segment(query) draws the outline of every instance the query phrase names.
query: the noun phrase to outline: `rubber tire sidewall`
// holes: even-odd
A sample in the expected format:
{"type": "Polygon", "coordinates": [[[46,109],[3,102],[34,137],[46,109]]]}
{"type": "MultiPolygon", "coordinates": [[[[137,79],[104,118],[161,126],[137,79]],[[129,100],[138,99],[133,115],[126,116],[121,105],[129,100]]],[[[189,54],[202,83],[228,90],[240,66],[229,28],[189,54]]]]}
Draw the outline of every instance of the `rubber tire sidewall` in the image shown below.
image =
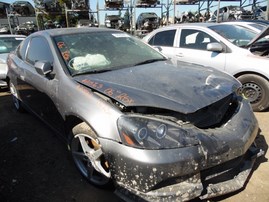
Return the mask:
{"type": "Polygon", "coordinates": [[[252,74],[247,74],[240,76],[237,78],[242,84],[243,85],[246,83],[254,83],[259,86],[262,90],[262,96],[261,100],[257,103],[253,104],[251,104],[253,111],[258,112],[265,111],[269,106],[269,81],[262,77],[258,75],[252,74]]]}

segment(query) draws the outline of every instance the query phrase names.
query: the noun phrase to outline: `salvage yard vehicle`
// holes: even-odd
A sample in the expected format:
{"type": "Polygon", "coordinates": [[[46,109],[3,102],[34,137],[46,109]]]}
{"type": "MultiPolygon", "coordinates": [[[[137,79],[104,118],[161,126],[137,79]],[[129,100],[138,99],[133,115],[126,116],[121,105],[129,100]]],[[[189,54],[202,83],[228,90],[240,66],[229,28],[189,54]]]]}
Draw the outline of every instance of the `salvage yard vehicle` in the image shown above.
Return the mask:
{"type": "Polygon", "coordinates": [[[66,140],[75,164],[82,175],[91,183],[100,187],[115,185],[117,195],[125,199],[156,201],[160,200],[179,201],[188,200],[198,197],[206,199],[236,191],[244,185],[251,171],[256,158],[262,155],[263,151],[256,147],[255,141],[259,127],[248,100],[242,97],[239,90],[241,85],[235,78],[217,69],[186,63],[174,64],[159,52],[137,38],[118,30],[88,27],[45,30],[34,33],[26,38],[16,51],[8,56],[8,78],[14,104],[17,110],[25,109],[32,112],[66,140]]]}
{"type": "Polygon", "coordinates": [[[7,86],[6,79],[8,68],[6,62],[8,54],[12,51],[14,51],[21,42],[23,39],[24,41],[25,36],[21,35],[13,35],[7,34],[9,35],[0,35],[0,87],[5,87],[7,86]]]}
{"type": "Polygon", "coordinates": [[[222,22],[229,21],[245,19],[251,19],[252,17],[252,12],[249,11],[239,6],[224,6],[226,7],[221,7],[219,10],[219,14],[218,21],[217,20],[217,14],[218,10],[215,10],[211,17],[210,16],[209,22],[222,22]]]}
{"type": "Polygon", "coordinates": [[[264,111],[269,108],[269,36],[269,27],[258,34],[255,32],[245,27],[222,23],[185,23],[165,27],[157,29],[145,36],[143,40],[158,49],[175,63],[179,61],[188,62],[207,66],[211,66],[220,70],[225,71],[237,78],[243,85],[241,89],[242,93],[250,100],[254,111],[264,111]]]}
{"type": "Polygon", "coordinates": [[[177,5],[180,4],[194,4],[198,2],[198,0],[175,0],[175,2],[177,5]]]}
{"type": "Polygon", "coordinates": [[[105,27],[108,28],[117,29],[121,29],[124,24],[124,19],[119,15],[107,15],[106,13],[105,18],[105,27]]]}
{"type": "Polygon", "coordinates": [[[22,16],[34,16],[35,14],[35,10],[33,6],[30,2],[26,1],[16,1],[11,4],[11,6],[12,10],[17,13],[21,15],[22,16]]]}
{"type": "Polygon", "coordinates": [[[160,1],[158,0],[137,0],[136,3],[136,7],[146,7],[144,8],[149,7],[156,7],[159,3],[160,5],[160,1]]]}
{"type": "Polygon", "coordinates": [[[159,27],[160,25],[160,19],[156,13],[152,12],[144,12],[146,13],[142,13],[138,16],[136,24],[136,28],[139,30],[144,30],[151,31],[159,27]]]}
{"type": "Polygon", "coordinates": [[[122,0],[105,0],[105,5],[106,9],[113,8],[118,8],[116,9],[123,8],[124,4],[124,1],[122,0]]]}
{"type": "Polygon", "coordinates": [[[1,24],[0,27],[0,34],[10,34],[10,29],[8,24],[1,24]]]}
{"type": "Polygon", "coordinates": [[[23,23],[14,28],[15,33],[18,34],[27,36],[34,32],[38,30],[37,26],[33,21],[30,21],[23,23]]]}

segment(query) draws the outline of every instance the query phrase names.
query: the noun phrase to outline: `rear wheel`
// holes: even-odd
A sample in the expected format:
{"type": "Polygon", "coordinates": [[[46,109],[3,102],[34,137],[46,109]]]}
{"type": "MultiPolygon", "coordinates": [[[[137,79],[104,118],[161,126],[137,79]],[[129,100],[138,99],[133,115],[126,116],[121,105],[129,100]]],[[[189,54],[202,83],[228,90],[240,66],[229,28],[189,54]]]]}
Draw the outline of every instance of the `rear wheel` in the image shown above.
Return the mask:
{"type": "Polygon", "coordinates": [[[24,112],[25,111],[22,105],[20,100],[18,98],[18,93],[16,87],[14,85],[11,81],[9,81],[9,85],[10,91],[12,95],[12,97],[13,103],[17,111],[22,112],[24,112]]]}
{"type": "Polygon", "coordinates": [[[264,78],[260,76],[252,74],[244,74],[246,75],[239,76],[238,79],[242,84],[242,87],[241,92],[245,95],[243,96],[247,97],[251,104],[253,109],[253,111],[258,112],[266,110],[269,106],[269,81],[264,78]]]}
{"type": "Polygon", "coordinates": [[[111,175],[108,163],[105,158],[103,153],[101,144],[100,144],[96,135],[94,131],[85,123],[81,123],[76,126],[72,129],[71,136],[71,141],[70,146],[72,154],[73,159],[77,167],[82,175],[87,178],[88,181],[93,184],[100,187],[106,187],[111,184],[111,175]]]}

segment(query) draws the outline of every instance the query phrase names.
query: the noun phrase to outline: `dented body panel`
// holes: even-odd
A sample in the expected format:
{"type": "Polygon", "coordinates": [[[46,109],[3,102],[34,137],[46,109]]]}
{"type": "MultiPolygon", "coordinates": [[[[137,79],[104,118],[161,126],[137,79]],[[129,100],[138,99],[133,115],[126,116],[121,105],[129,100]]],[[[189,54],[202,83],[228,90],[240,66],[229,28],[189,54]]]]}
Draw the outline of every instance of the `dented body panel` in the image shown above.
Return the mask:
{"type": "Polygon", "coordinates": [[[26,51],[24,56],[19,56],[13,53],[8,56],[8,78],[15,87],[17,91],[16,97],[23,105],[65,138],[68,143],[72,128],[77,124],[83,122],[92,128],[97,137],[111,173],[111,178],[115,183],[118,195],[127,200],[165,201],[170,200],[184,201],[199,197],[205,199],[229,193],[241,188],[245,183],[256,157],[263,154],[260,150],[254,146],[256,136],[258,132],[258,124],[248,101],[238,94],[239,82],[227,74],[211,68],[185,63],[180,63],[175,67],[163,56],[150,48],[160,58],[153,63],[141,64],[136,66],[131,64],[126,67],[98,73],[92,73],[72,74],[64,59],[66,55],[58,49],[53,38],[67,34],[78,36],[79,34],[104,33],[112,33],[116,39],[128,37],[120,31],[94,28],[88,29],[47,30],[32,35],[25,40],[26,51]],[[34,64],[24,61],[33,37],[41,37],[45,40],[53,57],[52,70],[49,74],[43,75],[36,71],[34,64]],[[224,174],[228,175],[226,180],[220,179],[224,174]]]}
{"type": "MultiPolygon", "coordinates": [[[[242,162],[238,161],[238,165],[242,164],[241,166],[245,164],[248,169],[244,168],[242,171],[246,172],[243,177],[236,179],[242,186],[236,186],[233,181],[228,181],[226,185],[219,185],[220,190],[213,193],[210,188],[204,186],[202,176],[204,170],[210,170],[210,174],[213,174],[216,167],[232,160],[243,157],[254,141],[258,132],[258,126],[257,121],[251,112],[249,104],[244,100],[241,104],[239,111],[228,124],[224,126],[222,130],[217,129],[201,130],[197,128],[195,129],[199,145],[195,146],[175,149],[159,150],[151,150],[147,151],[128,147],[121,145],[120,148],[113,142],[101,139],[102,145],[108,145],[108,148],[113,148],[113,150],[109,149],[108,157],[113,163],[111,165],[116,180],[120,186],[128,190],[132,193],[150,201],[153,200],[175,200],[178,196],[184,201],[197,197],[208,188],[207,194],[203,198],[208,198],[232,192],[242,188],[251,169],[252,165],[255,160],[250,158],[242,162]],[[242,122],[240,117],[245,117],[242,122]],[[183,184],[185,188],[182,190],[183,184]],[[228,190],[226,186],[230,186],[228,190]]],[[[220,172],[228,172],[231,167],[225,169],[220,172]]],[[[234,178],[241,173],[241,171],[234,174],[234,178]]],[[[122,191],[125,189],[119,189],[122,191]]]]}
{"type": "Polygon", "coordinates": [[[190,65],[186,63],[178,68],[166,61],[167,62],[159,62],[154,65],[149,64],[136,67],[126,68],[107,73],[75,77],[75,80],[101,93],[114,99],[128,107],[133,106],[140,106],[161,108],[175,111],[179,111],[182,113],[192,113],[221,99],[229,95],[232,91],[241,85],[235,81],[230,83],[230,79],[225,72],[216,71],[214,68],[190,65]],[[200,71],[202,67],[204,71],[200,71]],[[192,78],[190,83],[190,78],[192,78]]]}

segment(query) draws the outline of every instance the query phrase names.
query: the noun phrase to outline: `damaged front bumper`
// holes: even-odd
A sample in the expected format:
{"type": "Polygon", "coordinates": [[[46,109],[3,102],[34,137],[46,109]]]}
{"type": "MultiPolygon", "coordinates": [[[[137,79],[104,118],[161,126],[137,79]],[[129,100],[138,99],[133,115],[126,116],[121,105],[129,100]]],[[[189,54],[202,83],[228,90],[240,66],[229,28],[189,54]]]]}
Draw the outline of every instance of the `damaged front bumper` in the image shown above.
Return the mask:
{"type": "Polygon", "coordinates": [[[255,140],[259,129],[257,121],[248,102],[243,100],[238,112],[221,128],[211,129],[197,129],[197,136],[200,142],[199,145],[173,149],[153,150],[146,150],[129,147],[106,139],[100,139],[102,145],[109,148],[109,152],[105,151],[106,157],[110,163],[110,168],[112,175],[118,186],[116,194],[127,201],[187,201],[199,197],[202,199],[206,199],[230,193],[240,189],[243,187],[251,171],[256,158],[263,155],[263,151],[255,147],[255,140]]]}
{"type": "Polygon", "coordinates": [[[264,155],[264,151],[253,146],[251,146],[246,155],[235,159],[214,168],[211,168],[208,170],[203,171],[192,176],[185,181],[155,190],[144,193],[137,190],[127,190],[124,186],[120,186],[115,192],[118,196],[126,201],[187,201],[198,197],[202,200],[212,198],[226,194],[234,192],[243,188],[249,176],[255,161],[257,157],[264,155]]]}
{"type": "MultiPolygon", "coordinates": [[[[257,158],[263,155],[264,155],[264,151],[260,149],[256,148],[256,146],[252,145],[247,152],[245,156],[237,158],[227,163],[231,163],[233,162],[238,164],[233,167],[233,168],[227,170],[219,176],[214,177],[217,179],[212,178],[208,175],[205,176],[209,179],[205,179],[206,191],[205,195],[200,196],[200,199],[206,199],[216,197],[224,194],[233,192],[243,188],[251,171],[253,166],[256,159],[257,158]],[[217,183],[216,180],[222,181],[218,178],[220,177],[226,179],[226,181],[221,182],[217,183]],[[231,179],[228,178],[231,177],[231,179]]],[[[209,173],[210,171],[209,170],[202,173],[203,174],[209,173]]],[[[225,165],[219,165],[222,167],[225,165]]]]}

